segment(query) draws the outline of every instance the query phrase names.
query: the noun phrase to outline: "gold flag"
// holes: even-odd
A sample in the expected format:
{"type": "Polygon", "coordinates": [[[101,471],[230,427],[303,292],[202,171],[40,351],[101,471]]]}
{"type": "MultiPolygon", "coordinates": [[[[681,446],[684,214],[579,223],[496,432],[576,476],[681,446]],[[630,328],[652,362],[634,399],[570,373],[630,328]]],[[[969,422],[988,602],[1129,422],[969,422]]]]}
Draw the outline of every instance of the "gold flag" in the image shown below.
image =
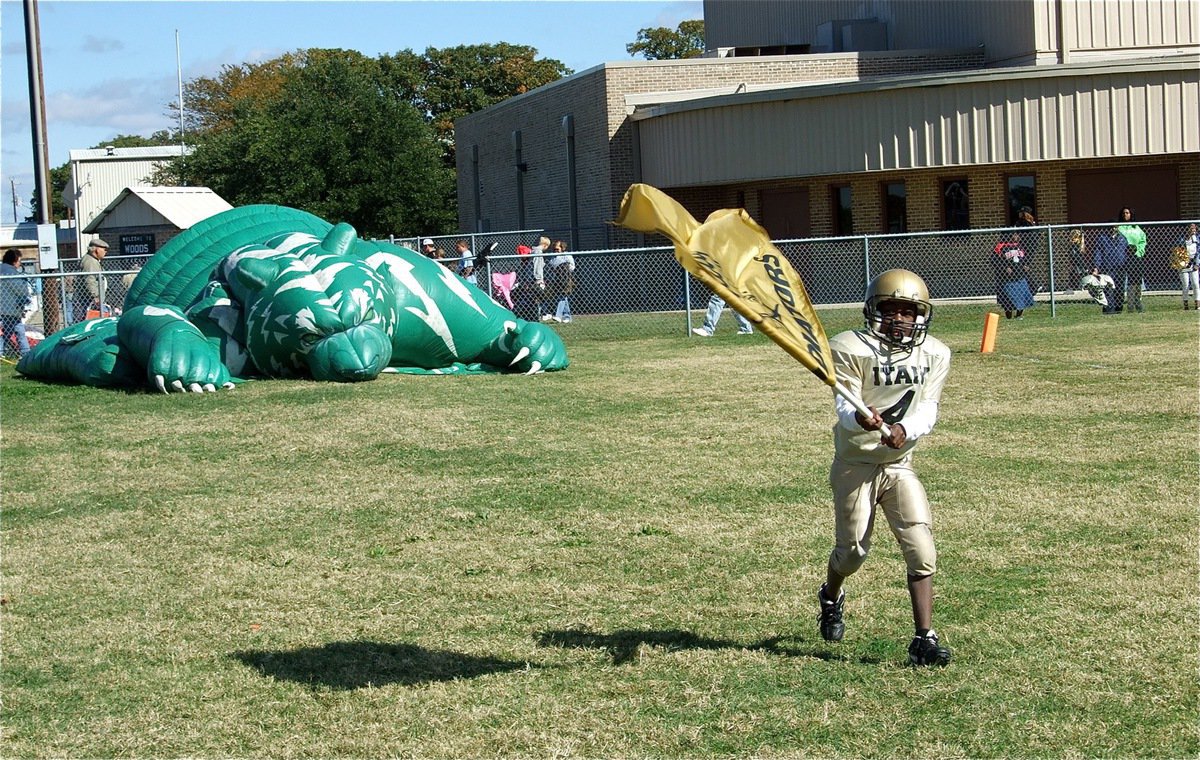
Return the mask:
{"type": "Polygon", "coordinates": [[[731,307],[755,324],[769,337],[824,382],[838,390],[828,340],[801,279],[783,255],[771,242],[767,232],[742,209],[724,209],[713,212],[702,225],[680,204],[658,189],[641,183],[631,185],[624,196],[616,223],[637,232],[662,234],[673,241],[676,258],[685,269],[707,285],[731,307]]]}

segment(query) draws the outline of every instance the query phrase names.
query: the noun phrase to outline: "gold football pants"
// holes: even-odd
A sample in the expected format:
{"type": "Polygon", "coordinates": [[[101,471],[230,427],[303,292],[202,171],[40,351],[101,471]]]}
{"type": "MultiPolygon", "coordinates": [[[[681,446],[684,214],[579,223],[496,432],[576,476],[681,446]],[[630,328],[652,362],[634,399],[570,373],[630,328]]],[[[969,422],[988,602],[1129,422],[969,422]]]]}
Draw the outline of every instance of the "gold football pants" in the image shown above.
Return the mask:
{"type": "Polygon", "coordinates": [[[909,575],[919,577],[933,574],[936,570],[936,552],[933,539],[931,509],[924,489],[911,466],[911,455],[898,462],[886,464],[850,464],[835,458],[830,471],[830,483],[834,494],[835,546],[829,558],[830,568],[843,577],[849,577],[862,566],[869,552],[877,507],[882,510],[903,554],[909,575]]]}

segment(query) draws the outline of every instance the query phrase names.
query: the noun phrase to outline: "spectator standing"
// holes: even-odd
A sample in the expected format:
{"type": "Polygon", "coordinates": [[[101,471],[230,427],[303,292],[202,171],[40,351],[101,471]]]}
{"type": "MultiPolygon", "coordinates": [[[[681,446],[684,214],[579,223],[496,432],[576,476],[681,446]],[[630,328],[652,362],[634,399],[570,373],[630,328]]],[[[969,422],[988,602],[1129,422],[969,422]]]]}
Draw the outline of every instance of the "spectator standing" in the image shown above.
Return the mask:
{"type": "MultiPolygon", "coordinates": [[[[1030,276],[1030,268],[1037,262],[1043,261],[1039,255],[1041,230],[1028,230],[1022,232],[1022,249],[1025,255],[1024,260],[1026,280],[1030,287],[1031,292],[1039,292],[1043,289],[1040,284],[1035,284],[1035,278],[1030,276]]],[[[1022,205],[1018,211],[1016,223],[1016,227],[1035,227],[1038,223],[1031,207],[1022,205]]]]}
{"type": "MultiPolygon", "coordinates": [[[[710,298],[702,327],[693,328],[692,333],[701,337],[712,337],[714,333],[722,312],[726,306],[726,302],[719,296],[714,293],[710,298]]],[[[736,335],[748,335],[753,333],[752,322],[734,309],[734,314],[738,327],[736,335]]]]}
{"type": "Polygon", "coordinates": [[[3,334],[3,356],[21,359],[30,349],[24,323],[26,312],[32,300],[32,285],[21,269],[22,255],[18,249],[8,249],[3,256],[3,261],[0,267],[0,296],[0,330],[3,334]]]}
{"type": "Polygon", "coordinates": [[[436,253],[437,253],[433,239],[427,238],[422,241],[421,250],[422,255],[428,258],[436,258],[436,253]]]}
{"type": "Polygon", "coordinates": [[[1027,276],[1026,267],[1027,254],[1022,244],[1021,233],[1013,232],[1010,240],[1002,241],[994,247],[993,265],[996,279],[996,298],[1007,319],[1023,319],[1023,311],[1034,304],[1034,300],[1027,276]]]}
{"type": "Polygon", "coordinates": [[[1188,227],[1178,246],[1183,249],[1183,253],[1180,257],[1179,275],[1181,284],[1181,294],[1183,301],[1183,309],[1188,310],[1188,295],[1190,290],[1193,303],[1196,310],[1200,311],[1200,253],[1198,232],[1196,223],[1191,223],[1188,227]]]}
{"type": "Polygon", "coordinates": [[[469,241],[465,239],[461,239],[455,242],[457,265],[456,263],[457,272],[462,278],[474,284],[478,285],[477,279],[474,266],[475,256],[471,249],[469,241]]]}
{"type": "Polygon", "coordinates": [[[545,276],[546,256],[552,246],[549,237],[541,236],[531,252],[531,276],[535,290],[527,294],[532,296],[535,302],[533,313],[535,319],[540,319],[544,314],[546,299],[546,280],[545,276]]]}
{"type": "Polygon", "coordinates": [[[546,290],[544,253],[550,249],[550,239],[542,235],[534,247],[518,246],[518,253],[524,255],[517,268],[517,280],[514,312],[517,316],[528,321],[538,321],[543,315],[543,305],[546,290]]]}
{"type": "MultiPolygon", "coordinates": [[[[1147,239],[1141,227],[1135,223],[1135,215],[1130,207],[1122,207],[1118,216],[1119,231],[1127,240],[1129,247],[1127,270],[1129,285],[1128,303],[1131,310],[1141,313],[1145,311],[1142,301],[1142,291],[1145,274],[1145,259],[1147,239]]],[[[1117,279],[1117,289],[1123,288],[1123,283],[1117,279]]]]}
{"type": "Polygon", "coordinates": [[[545,322],[553,321],[563,323],[570,323],[572,319],[569,301],[569,297],[575,288],[574,274],[576,266],[574,257],[568,253],[565,241],[557,240],[551,246],[553,255],[547,265],[547,292],[552,300],[557,299],[554,313],[544,315],[541,319],[545,322]]]}
{"type": "Polygon", "coordinates": [[[1088,275],[1091,269],[1091,263],[1087,255],[1085,238],[1082,229],[1075,229],[1070,232],[1069,239],[1069,259],[1072,270],[1071,286],[1069,291],[1079,287],[1084,277],[1088,275]]]}
{"type": "Polygon", "coordinates": [[[81,260],[81,270],[88,275],[78,278],[76,285],[75,313],[73,318],[81,322],[93,307],[100,316],[109,316],[108,311],[105,307],[104,299],[106,296],[107,284],[102,273],[102,262],[109,248],[108,242],[96,237],[89,243],[86,253],[81,260]]]}
{"type": "Polygon", "coordinates": [[[1092,275],[1098,278],[1100,274],[1108,275],[1114,284],[1113,297],[1103,310],[1103,314],[1115,314],[1123,311],[1125,301],[1124,284],[1128,260],[1128,243],[1116,224],[1095,240],[1092,275]]]}

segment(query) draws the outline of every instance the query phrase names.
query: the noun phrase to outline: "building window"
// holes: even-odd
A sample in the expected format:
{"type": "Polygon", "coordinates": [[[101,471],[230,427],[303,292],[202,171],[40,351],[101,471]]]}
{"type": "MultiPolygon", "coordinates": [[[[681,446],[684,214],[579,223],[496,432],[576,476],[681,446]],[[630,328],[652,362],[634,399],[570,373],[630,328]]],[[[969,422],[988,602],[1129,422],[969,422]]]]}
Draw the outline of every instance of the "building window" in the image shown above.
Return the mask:
{"type": "Polygon", "coordinates": [[[1023,207],[1028,207],[1037,219],[1036,192],[1036,181],[1034,175],[1014,175],[1007,177],[1008,224],[1016,225],[1018,211],[1023,207]]]}
{"type": "Polygon", "coordinates": [[[966,177],[942,181],[942,204],[943,228],[949,230],[958,230],[970,228],[969,211],[969,185],[966,177]]]}
{"type": "Polygon", "coordinates": [[[831,187],[831,213],[833,225],[833,235],[838,236],[847,236],[853,234],[852,194],[850,186],[845,185],[831,187]]]}
{"type": "Polygon", "coordinates": [[[906,187],[904,182],[893,182],[883,184],[883,231],[890,234],[907,232],[906,187]]]}

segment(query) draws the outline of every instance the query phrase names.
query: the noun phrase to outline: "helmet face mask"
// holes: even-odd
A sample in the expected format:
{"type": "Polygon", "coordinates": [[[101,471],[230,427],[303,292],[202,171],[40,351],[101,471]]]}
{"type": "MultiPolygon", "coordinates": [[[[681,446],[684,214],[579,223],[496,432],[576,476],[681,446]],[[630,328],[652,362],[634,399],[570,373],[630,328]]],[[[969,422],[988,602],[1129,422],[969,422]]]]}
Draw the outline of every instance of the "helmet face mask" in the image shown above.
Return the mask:
{"type": "Polygon", "coordinates": [[[925,340],[933,315],[933,308],[925,282],[915,273],[900,268],[882,272],[872,280],[868,288],[863,310],[866,328],[883,343],[897,348],[908,348],[919,345],[925,340]]]}

